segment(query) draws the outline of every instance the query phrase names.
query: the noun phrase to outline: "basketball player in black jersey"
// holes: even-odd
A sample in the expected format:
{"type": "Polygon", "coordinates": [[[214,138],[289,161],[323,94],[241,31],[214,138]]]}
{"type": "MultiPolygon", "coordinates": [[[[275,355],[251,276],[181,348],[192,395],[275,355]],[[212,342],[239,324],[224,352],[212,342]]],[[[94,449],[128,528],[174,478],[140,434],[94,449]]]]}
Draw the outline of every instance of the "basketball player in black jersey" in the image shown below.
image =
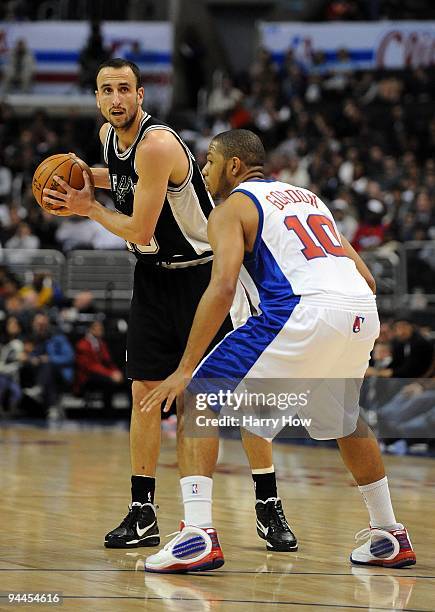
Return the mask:
{"type": "MultiPolygon", "coordinates": [[[[132,381],[133,406],[130,429],[131,477],[132,501],[127,515],[118,527],[105,536],[105,547],[126,548],[158,545],[160,540],[154,504],[155,472],[160,448],[160,414],[141,412],[139,401],[176,369],[184,350],[198,303],[210,280],[212,254],[207,239],[207,218],[213,207],[200,171],[192,155],[177,133],[142,110],[144,91],[140,84],[140,71],[136,65],[121,59],[113,59],[104,63],[98,71],[96,97],[97,105],[106,121],[99,132],[107,168],[92,169],[95,187],[111,189],[116,211],[107,209],[96,201],[88,176],[84,172],[85,188],[76,191],[59,178],[58,183],[65,189],[65,194],[45,189],[44,198],[55,209],[59,202],[73,213],[91,218],[127,242],[127,246],[137,257],[127,339],[127,375],[132,381]]],[[[270,443],[257,436],[243,434],[243,443],[251,466],[256,492],[257,532],[266,542],[268,550],[296,550],[297,543],[286,521],[277,492],[270,443]]],[[[243,324],[249,314],[248,303],[241,284],[232,311],[212,343],[217,343],[235,326],[243,324]]],[[[181,479],[183,499],[195,495],[201,504],[201,491],[181,479]]],[[[204,474],[204,492],[211,493],[212,479],[204,474]]],[[[182,441],[178,439],[178,453],[183,452],[182,441]]]]}

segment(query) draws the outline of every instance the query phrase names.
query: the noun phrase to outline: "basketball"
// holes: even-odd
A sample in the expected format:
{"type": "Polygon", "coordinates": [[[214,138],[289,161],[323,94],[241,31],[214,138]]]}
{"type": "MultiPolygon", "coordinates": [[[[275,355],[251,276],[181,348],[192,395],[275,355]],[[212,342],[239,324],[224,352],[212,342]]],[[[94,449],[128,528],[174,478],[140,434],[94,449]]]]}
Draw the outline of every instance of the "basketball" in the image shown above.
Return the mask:
{"type": "MultiPolygon", "coordinates": [[[[33,194],[37,202],[41,207],[49,212],[53,211],[54,207],[50,204],[43,201],[43,190],[46,188],[65,193],[61,186],[53,179],[54,175],[60,177],[72,187],[79,190],[84,187],[84,181],[82,172],[85,170],[89,175],[92,185],[94,184],[92,173],[88,165],[83,161],[70,152],[66,154],[57,154],[47,158],[39,164],[34,173],[32,183],[32,188],[33,194]]],[[[55,215],[68,216],[72,214],[67,207],[61,205],[55,209],[55,215]]]]}

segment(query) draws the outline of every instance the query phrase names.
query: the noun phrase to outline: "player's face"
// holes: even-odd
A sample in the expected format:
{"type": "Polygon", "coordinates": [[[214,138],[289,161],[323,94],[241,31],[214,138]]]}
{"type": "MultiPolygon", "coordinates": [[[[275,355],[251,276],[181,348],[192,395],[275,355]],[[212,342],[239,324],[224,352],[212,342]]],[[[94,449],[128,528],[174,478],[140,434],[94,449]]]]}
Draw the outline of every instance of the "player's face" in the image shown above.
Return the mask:
{"type": "Polygon", "coordinates": [[[137,89],[135,75],[129,66],[117,69],[108,67],[101,69],[97,77],[97,89],[96,93],[97,105],[105,119],[116,129],[121,129],[126,130],[132,125],[138,113],[142,103],[144,92],[143,88],[137,89]]]}
{"type": "Polygon", "coordinates": [[[228,161],[224,158],[223,154],[219,152],[219,148],[212,142],[207,153],[207,161],[202,171],[203,176],[208,190],[213,198],[217,200],[226,199],[233,188],[233,186],[230,182],[227,175],[228,165],[228,161]]]}

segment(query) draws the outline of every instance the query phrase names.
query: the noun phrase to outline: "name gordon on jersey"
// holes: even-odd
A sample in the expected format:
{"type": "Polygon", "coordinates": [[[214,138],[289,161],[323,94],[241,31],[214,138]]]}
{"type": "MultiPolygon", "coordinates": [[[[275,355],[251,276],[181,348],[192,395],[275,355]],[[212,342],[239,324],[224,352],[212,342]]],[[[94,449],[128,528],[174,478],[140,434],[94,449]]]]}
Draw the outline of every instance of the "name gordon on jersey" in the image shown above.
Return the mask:
{"type": "Polygon", "coordinates": [[[280,210],[284,209],[286,205],[297,203],[307,203],[318,208],[317,198],[315,194],[307,191],[303,191],[299,189],[289,189],[282,191],[272,191],[266,196],[266,200],[275,206],[280,210]]]}

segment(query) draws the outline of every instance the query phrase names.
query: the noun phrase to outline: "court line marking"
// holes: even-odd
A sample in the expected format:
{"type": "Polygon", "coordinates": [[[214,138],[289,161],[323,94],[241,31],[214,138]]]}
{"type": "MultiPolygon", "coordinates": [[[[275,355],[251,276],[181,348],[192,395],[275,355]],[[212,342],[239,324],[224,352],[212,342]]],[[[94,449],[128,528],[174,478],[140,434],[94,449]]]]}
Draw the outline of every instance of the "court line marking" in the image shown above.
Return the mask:
{"type": "MultiPolygon", "coordinates": [[[[428,579],[435,579],[435,575],[430,575],[426,576],[422,575],[397,574],[385,573],[379,574],[369,573],[365,574],[341,573],[317,572],[277,572],[269,571],[259,572],[243,570],[221,570],[217,573],[193,572],[177,575],[217,576],[223,574],[240,574],[257,575],[296,576],[348,576],[356,578],[363,576],[368,577],[386,577],[405,578],[428,579]]],[[[92,569],[78,568],[80,569],[72,568],[0,568],[0,572],[95,572],[122,572],[147,573],[142,570],[123,568],[92,569]]]]}
{"type": "MultiPolygon", "coordinates": [[[[352,604],[331,604],[312,602],[281,601],[259,600],[225,599],[204,599],[202,600],[211,603],[242,603],[268,605],[310,606],[314,607],[331,608],[335,609],[348,608],[363,610],[367,610],[367,606],[363,606],[352,604]]],[[[124,600],[153,601],[202,601],[198,598],[166,597],[160,597],[118,596],[95,596],[63,595],[62,599],[65,600],[69,599],[74,600],[124,600]]],[[[431,609],[419,608],[401,608],[405,612],[432,612],[431,609]]],[[[391,612],[392,607],[371,607],[370,609],[374,611],[377,610],[391,612]]],[[[0,596],[0,599],[4,599],[6,596],[0,596]]]]}

